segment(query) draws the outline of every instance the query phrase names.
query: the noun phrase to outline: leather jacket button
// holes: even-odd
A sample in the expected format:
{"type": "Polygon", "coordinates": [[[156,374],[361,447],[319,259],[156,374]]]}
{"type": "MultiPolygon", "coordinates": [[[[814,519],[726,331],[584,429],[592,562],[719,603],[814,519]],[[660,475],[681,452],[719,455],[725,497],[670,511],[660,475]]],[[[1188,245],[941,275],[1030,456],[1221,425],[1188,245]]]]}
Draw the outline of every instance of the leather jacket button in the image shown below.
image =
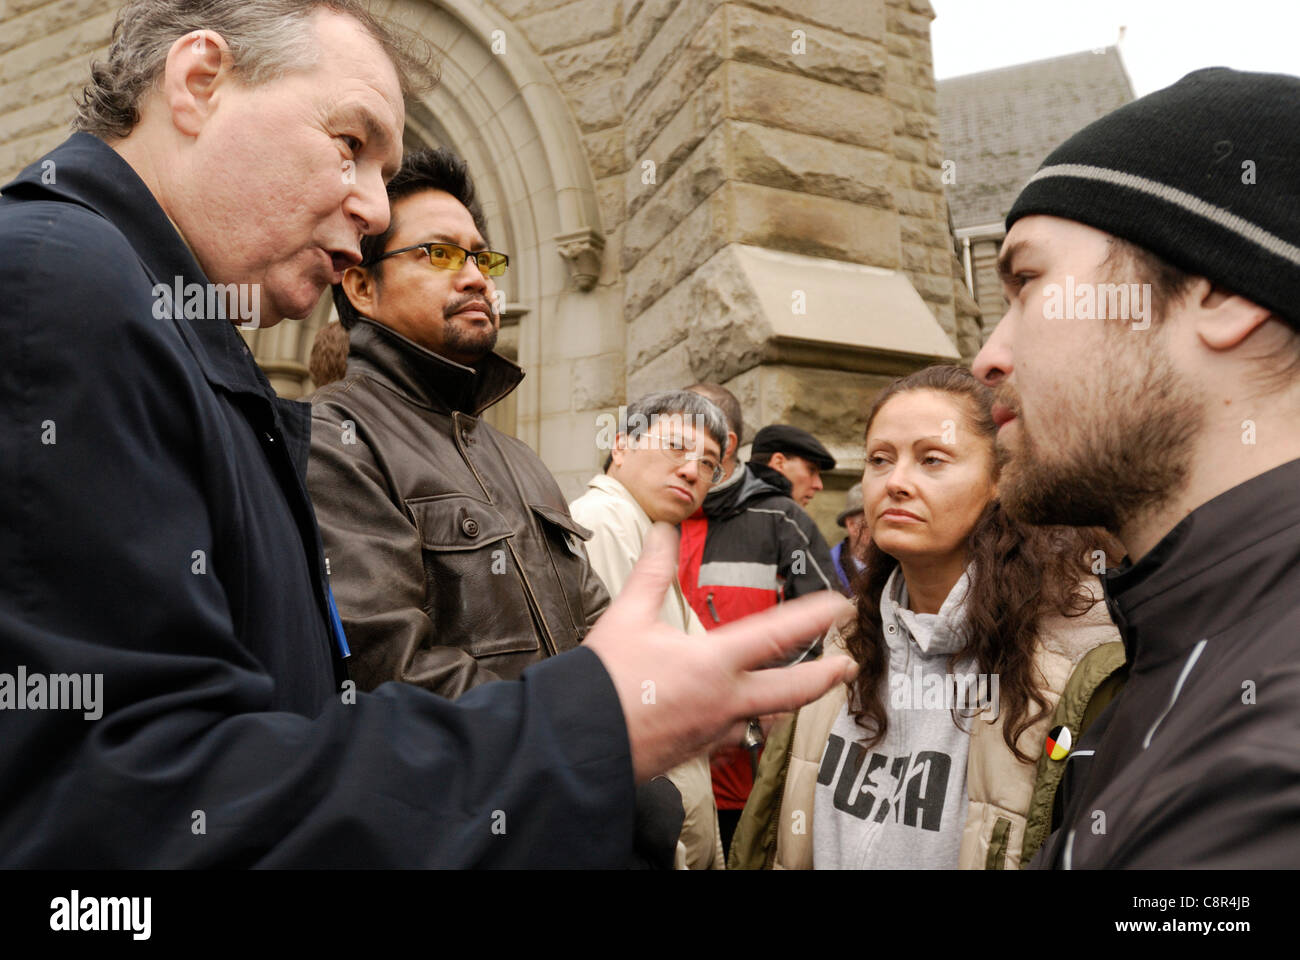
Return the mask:
{"type": "Polygon", "coordinates": [[[462,523],[462,529],[465,534],[470,537],[476,536],[479,529],[479,525],[475,519],[466,517],[462,523]]]}

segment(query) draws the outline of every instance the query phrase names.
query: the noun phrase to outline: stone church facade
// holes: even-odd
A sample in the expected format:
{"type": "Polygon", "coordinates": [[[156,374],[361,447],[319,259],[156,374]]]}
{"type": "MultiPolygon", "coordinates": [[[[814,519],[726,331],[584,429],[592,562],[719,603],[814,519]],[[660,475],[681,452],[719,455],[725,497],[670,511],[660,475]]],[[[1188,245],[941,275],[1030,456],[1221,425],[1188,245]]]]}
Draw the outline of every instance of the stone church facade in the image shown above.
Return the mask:
{"type": "MultiPolygon", "coordinates": [[[[493,411],[490,419],[535,447],[570,496],[577,494],[605,457],[597,445],[602,420],[642,393],[708,379],[724,384],[742,400],[748,431],[772,421],[798,424],[819,435],[841,462],[811,507],[828,534],[843,490],[862,474],[862,429],[872,397],[890,378],[932,362],[970,360],[981,344],[979,313],[961,274],[941,180],[943,162],[929,33],[933,12],[927,0],[393,0],[374,7],[429,39],[442,53],[440,85],[407,112],[407,144],[449,146],[467,158],[484,201],[491,243],[511,255],[500,349],[528,371],[516,395],[493,411]]],[[[10,0],[0,15],[0,184],[63,139],[91,59],[105,52],[117,4],[111,0],[10,0]]],[[[330,317],[325,300],[312,317],[245,334],[273,385],[286,397],[312,390],[306,362],[316,332],[330,317]]]]}

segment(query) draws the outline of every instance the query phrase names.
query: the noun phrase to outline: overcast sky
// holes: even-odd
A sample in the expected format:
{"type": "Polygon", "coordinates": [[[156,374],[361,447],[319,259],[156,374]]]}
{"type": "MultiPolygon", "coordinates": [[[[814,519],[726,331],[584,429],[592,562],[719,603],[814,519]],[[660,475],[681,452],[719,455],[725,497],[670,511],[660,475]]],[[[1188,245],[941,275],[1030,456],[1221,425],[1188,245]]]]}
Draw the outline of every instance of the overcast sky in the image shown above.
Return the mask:
{"type": "Polygon", "coordinates": [[[930,0],[937,14],[931,28],[936,78],[941,79],[1115,44],[1121,25],[1127,28],[1119,50],[1138,97],[1168,85],[1195,69],[1212,66],[1300,75],[1300,0],[930,0]]]}

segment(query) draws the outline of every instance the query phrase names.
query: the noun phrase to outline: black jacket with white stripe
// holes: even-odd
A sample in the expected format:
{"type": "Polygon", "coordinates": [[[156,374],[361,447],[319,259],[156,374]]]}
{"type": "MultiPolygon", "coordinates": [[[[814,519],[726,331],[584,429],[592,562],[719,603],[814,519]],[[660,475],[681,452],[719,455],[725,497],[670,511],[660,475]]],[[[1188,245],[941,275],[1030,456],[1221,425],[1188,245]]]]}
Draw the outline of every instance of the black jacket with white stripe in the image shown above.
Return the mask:
{"type": "MultiPolygon", "coordinates": [[[[826,541],[808,514],[789,496],[790,481],[765,468],[773,480],[761,478],[750,465],[738,465],[732,477],[707,495],[700,510],[681,524],[679,576],[684,595],[708,630],[795,597],[835,588],[836,578],[826,541]]],[[[720,810],[742,809],[752,785],[751,761],[742,749],[718,750],[712,762],[715,797],[720,810]]],[[[809,656],[820,656],[820,640],[809,656]]]]}
{"type": "Polygon", "coordinates": [[[808,514],[789,495],[789,481],[784,491],[746,466],[739,466],[740,478],[709,493],[699,511],[683,523],[679,573],[683,590],[704,625],[710,629],[793,598],[822,590],[834,589],[835,579],[828,544],[808,514]]]}
{"type": "Polygon", "coordinates": [[[1193,511],[1137,564],[1126,564],[1103,579],[1110,611],[1126,643],[1127,685],[1082,738],[1068,762],[1063,820],[1032,865],[1061,868],[1300,868],[1300,464],[1299,459],[1273,469],[1231,489],[1193,511]]]}

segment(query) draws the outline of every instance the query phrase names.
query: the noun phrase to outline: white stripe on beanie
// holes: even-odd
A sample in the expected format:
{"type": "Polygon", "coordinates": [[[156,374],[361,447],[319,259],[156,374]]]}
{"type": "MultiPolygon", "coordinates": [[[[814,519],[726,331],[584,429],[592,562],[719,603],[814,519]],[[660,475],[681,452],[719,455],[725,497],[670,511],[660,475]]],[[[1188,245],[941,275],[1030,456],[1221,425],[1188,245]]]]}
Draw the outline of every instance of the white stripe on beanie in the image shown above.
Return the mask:
{"type": "Polygon", "coordinates": [[[1040,169],[1025,183],[1026,187],[1038,180],[1050,177],[1070,177],[1107,183],[1140,191],[1181,207],[1236,234],[1269,252],[1300,266],[1300,248],[1271,233],[1254,223],[1186,192],[1154,180],[1107,168],[1081,164],[1059,164],[1040,169]]]}

